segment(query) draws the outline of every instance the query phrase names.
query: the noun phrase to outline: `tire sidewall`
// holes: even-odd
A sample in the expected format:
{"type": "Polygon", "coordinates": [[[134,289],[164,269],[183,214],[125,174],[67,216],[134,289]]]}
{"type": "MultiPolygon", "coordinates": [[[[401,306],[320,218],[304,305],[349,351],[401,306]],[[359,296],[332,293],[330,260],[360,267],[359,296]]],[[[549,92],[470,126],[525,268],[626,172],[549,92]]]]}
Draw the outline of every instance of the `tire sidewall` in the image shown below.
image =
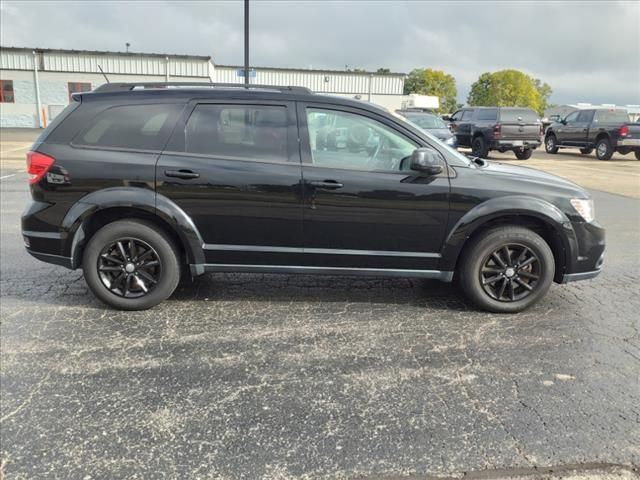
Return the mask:
{"type": "Polygon", "coordinates": [[[558,151],[556,135],[550,134],[545,138],[545,151],[548,153],[554,154],[558,151]],[[553,142],[552,143],[552,147],[549,147],[549,141],[553,142]]]}
{"type": "Polygon", "coordinates": [[[526,149],[522,151],[514,150],[514,153],[517,159],[522,160],[527,160],[531,158],[533,151],[532,149],[526,149]]]}
{"type": "Polygon", "coordinates": [[[150,308],[160,303],[172,294],[179,282],[181,270],[178,255],[172,242],[166,235],[155,227],[143,221],[118,221],[106,225],[93,235],[83,253],[83,270],[85,279],[92,292],[103,302],[115,308],[126,310],[141,310],[150,308]],[[123,237],[133,237],[144,241],[154,248],[159,257],[162,264],[162,273],[159,282],[151,292],[139,298],[124,298],[110,292],[100,279],[97,267],[98,258],[105,246],[123,237]]]}
{"type": "Polygon", "coordinates": [[[469,299],[482,309],[496,313],[514,313],[526,309],[541,299],[549,289],[553,280],[555,272],[555,263],[552,251],[544,239],[531,230],[519,227],[504,227],[487,232],[466,250],[462,260],[459,279],[462,287],[469,299]],[[480,278],[480,271],[483,263],[490,254],[506,243],[522,244],[531,249],[538,257],[540,261],[541,275],[535,291],[521,300],[513,302],[504,302],[493,299],[483,289],[480,278]]]}
{"type": "Polygon", "coordinates": [[[608,139],[604,138],[599,140],[596,144],[595,153],[596,151],[596,157],[600,160],[608,160],[612,157],[613,153],[611,143],[608,139]],[[603,155],[600,154],[600,151],[599,146],[603,144],[606,145],[606,153],[603,155]]]}
{"type": "Polygon", "coordinates": [[[486,147],[486,142],[482,136],[477,136],[472,141],[472,151],[473,155],[478,156],[476,157],[484,158],[488,155],[488,151],[486,147]]]}

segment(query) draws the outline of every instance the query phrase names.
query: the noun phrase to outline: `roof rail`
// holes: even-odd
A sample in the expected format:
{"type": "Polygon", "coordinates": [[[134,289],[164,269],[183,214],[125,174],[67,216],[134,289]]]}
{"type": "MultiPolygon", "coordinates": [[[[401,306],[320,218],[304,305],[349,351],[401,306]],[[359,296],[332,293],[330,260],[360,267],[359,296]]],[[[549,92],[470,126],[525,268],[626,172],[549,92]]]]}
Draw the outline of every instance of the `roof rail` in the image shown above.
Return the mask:
{"type": "Polygon", "coordinates": [[[283,92],[295,92],[308,94],[313,92],[309,89],[305,87],[293,86],[281,86],[254,84],[223,83],[201,82],[133,82],[121,83],[107,83],[100,86],[93,91],[102,93],[109,92],[121,92],[130,91],[138,89],[161,89],[175,87],[217,88],[255,89],[270,90],[275,90],[283,92]]]}

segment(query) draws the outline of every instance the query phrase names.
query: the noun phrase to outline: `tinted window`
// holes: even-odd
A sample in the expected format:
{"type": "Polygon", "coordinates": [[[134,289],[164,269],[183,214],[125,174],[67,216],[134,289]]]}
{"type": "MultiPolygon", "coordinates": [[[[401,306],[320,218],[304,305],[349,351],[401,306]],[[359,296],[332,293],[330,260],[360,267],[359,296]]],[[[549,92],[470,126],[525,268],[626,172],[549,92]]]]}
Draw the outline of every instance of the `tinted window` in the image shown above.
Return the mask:
{"type": "Polygon", "coordinates": [[[445,123],[438,117],[434,115],[427,114],[405,113],[406,118],[419,127],[425,129],[446,129],[447,127],[445,123]]]}
{"type": "Polygon", "coordinates": [[[185,152],[204,154],[223,157],[234,157],[242,159],[287,160],[287,107],[272,106],[223,105],[217,104],[201,104],[196,107],[189,119],[185,128],[185,152]]]}
{"type": "Polygon", "coordinates": [[[574,111],[565,118],[565,121],[568,123],[576,122],[579,114],[581,112],[577,111],[574,111]]]}
{"type": "Polygon", "coordinates": [[[147,150],[160,150],[163,146],[163,139],[160,134],[164,126],[173,121],[176,113],[183,107],[179,105],[155,105],[132,105],[112,107],[103,111],[92,120],[89,127],[73,142],[80,145],[147,150]]]}
{"type": "Polygon", "coordinates": [[[539,118],[537,114],[533,111],[529,109],[502,109],[500,112],[500,120],[504,122],[531,121],[537,121],[539,118]]]}
{"type": "Polygon", "coordinates": [[[577,118],[577,122],[582,122],[587,123],[591,122],[591,120],[593,116],[593,111],[589,110],[585,110],[580,112],[577,118]]]}
{"type": "Polygon", "coordinates": [[[624,123],[629,122],[629,118],[628,113],[624,110],[597,110],[595,117],[596,121],[603,122],[617,122],[624,123]]]}
{"type": "Polygon", "coordinates": [[[462,112],[462,115],[461,120],[470,120],[473,114],[473,110],[466,110],[462,112]]]}
{"type": "Polygon", "coordinates": [[[498,110],[496,109],[482,109],[478,111],[477,115],[477,119],[480,120],[486,120],[493,121],[497,120],[498,110]]]}
{"type": "Polygon", "coordinates": [[[312,159],[313,165],[332,168],[340,168],[369,171],[381,170],[386,171],[400,170],[401,161],[412,154],[416,147],[414,143],[396,131],[377,121],[362,115],[323,109],[307,108],[307,119],[312,159]]]}

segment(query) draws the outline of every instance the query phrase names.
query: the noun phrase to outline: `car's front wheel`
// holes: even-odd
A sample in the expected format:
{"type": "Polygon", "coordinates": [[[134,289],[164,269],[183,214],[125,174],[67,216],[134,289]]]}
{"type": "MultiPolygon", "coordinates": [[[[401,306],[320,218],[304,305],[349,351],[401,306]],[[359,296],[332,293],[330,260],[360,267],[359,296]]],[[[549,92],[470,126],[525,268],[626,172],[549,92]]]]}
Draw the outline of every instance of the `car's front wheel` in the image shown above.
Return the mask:
{"type": "Polygon", "coordinates": [[[148,222],[140,221],[123,220],[107,224],[92,236],[83,254],[83,270],[85,279],[92,292],[105,303],[116,308],[126,310],[142,310],[150,308],[160,303],[172,294],[179,282],[181,270],[177,251],[173,241],[160,229],[148,222]]]}
{"type": "Polygon", "coordinates": [[[555,265],[553,254],[549,246],[541,236],[529,229],[518,227],[504,226],[489,230],[472,240],[463,253],[457,274],[459,282],[465,295],[476,305],[485,310],[498,313],[512,313],[521,311],[529,307],[541,299],[549,289],[554,277],[555,265]]]}
{"type": "Polygon", "coordinates": [[[530,149],[518,150],[520,149],[514,150],[514,151],[516,158],[520,160],[526,160],[531,158],[533,151],[533,150],[529,148],[530,149]]]}
{"type": "Polygon", "coordinates": [[[558,151],[557,140],[554,134],[548,134],[545,139],[545,148],[546,152],[552,154],[556,154],[558,151]]]}

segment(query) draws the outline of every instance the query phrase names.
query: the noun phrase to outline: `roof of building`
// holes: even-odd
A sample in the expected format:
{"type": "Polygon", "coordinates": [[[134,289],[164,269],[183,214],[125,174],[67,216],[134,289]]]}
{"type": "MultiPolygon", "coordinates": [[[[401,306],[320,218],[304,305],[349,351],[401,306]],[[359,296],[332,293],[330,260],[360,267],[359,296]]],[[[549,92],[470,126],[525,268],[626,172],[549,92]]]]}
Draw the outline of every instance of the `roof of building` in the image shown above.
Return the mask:
{"type": "MultiPolygon", "coordinates": [[[[300,68],[284,67],[272,67],[252,66],[251,70],[271,70],[276,71],[299,72],[318,73],[337,74],[360,75],[370,75],[391,76],[406,77],[407,73],[393,72],[384,73],[375,71],[359,71],[347,70],[325,69],[300,68]]],[[[213,65],[217,68],[240,69],[244,69],[245,66],[216,64],[213,65]]]]}
{"type": "Polygon", "coordinates": [[[165,57],[173,58],[188,59],[208,61],[211,60],[211,56],[204,56],[181,54],[157,53],[136,52],[108,51],[86,50],[64,49],[41,48],[37,47],[8,47],[0,46],[0,50],[6,50],[51,53],[97,55],[110,55],[135,56],[156,57],[167,58],[165,57]]]}

